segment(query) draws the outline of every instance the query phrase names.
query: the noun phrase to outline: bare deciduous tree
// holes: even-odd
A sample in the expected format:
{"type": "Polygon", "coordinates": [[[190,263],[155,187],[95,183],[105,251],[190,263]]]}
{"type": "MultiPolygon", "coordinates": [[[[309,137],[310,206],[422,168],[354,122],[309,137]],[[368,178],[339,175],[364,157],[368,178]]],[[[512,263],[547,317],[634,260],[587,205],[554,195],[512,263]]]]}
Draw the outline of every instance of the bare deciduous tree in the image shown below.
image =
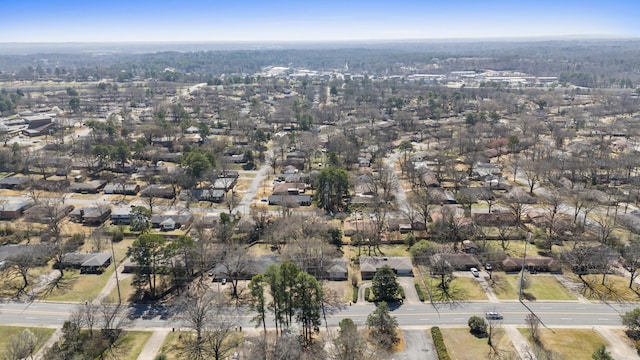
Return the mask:
{"type": "Polygon", "coordinates": [[[238,345],[239,337],[234,337],[235,329],[238,324],[238,315],[222,302],[222,298],[218,294],[202,290],[186,292],[178,305],[179,310],[183,317],[186,326],[196,333],[192,336],[187,336],[178,349],[181,355],[187,358],[196,360],[213,359],[219,360],[226,358],[230,351],[238,345]]]}

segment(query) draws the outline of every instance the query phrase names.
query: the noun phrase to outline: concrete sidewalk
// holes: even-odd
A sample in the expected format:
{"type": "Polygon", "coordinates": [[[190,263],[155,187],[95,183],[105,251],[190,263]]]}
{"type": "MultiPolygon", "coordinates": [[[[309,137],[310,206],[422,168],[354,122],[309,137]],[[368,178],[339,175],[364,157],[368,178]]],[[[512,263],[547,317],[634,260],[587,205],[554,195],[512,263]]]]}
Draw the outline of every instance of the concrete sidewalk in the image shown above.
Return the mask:
{"type": "Polygon", "coordinates": [[[153,360],[158,354],[166,338],[171,331],[170,329],[163,329],[159,330],[155,330],[141,351],[137,359],[138,360],[153,360]]]}
{"type": "Polygon", "coordinates": [[[503,325],[502,327],[511,340],[512,343],[520,359],[524,360],[535,359],[534,353],[528,342],[524,337],[517,329],[515,325],[503,325]]]}

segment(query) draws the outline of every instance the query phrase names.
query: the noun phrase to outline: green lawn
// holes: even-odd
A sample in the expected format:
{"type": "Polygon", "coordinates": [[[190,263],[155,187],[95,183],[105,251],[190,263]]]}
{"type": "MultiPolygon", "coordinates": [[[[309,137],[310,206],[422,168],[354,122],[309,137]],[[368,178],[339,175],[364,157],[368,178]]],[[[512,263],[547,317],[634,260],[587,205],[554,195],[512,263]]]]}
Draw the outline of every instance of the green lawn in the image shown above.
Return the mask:
{"type": "Polygon", "coordinates": [[[440,327],[447,350],[452,359],[463,360],[490,359],[506,359],[515,358],[516,353],[510,339],[502,329],[496,329],[492,339],[493,349],[489,346],[487,338],[479,338],[471,334],[468,328],[441,328],[440,327]]]}
{"type": "MultiPolygon", "coordinates": [[[[585,297],[591,300],[624,301],[636,301],[640,300],[640,295],[635,291],[640,291],[636,285],[633,290],[628,287],[629,283],[628,279],[621,276],[610,274],[606,275],[604,285],[602,285],[602,274],[594,274],[592,275],[585,275],[582,277],[584,281],[584,287],[582,293],[585,297]]],[[[571,275],[572,280],[579,283],[583,283],[576,275],[571,275]]]]}
{"type": "Polygon", "coordinates": [[[438,285],[440,284],[440,278],[436,276],[432,277],[427,275],[424,280],[427,290],[426,295],[431,297],[433,302],[456,300],[487,300],[488,298],[486,294],[480,285],[475,279],[463,277],[455,278],[450,282],[448,290],[446,294],[438,285]]]}
{"type": "Polygon", "coordinates": [[[123,360],[136,360],[138,357],[142,349],[151,336],[153,332],[137,331],[126,331],[116,342],[115,346],[118,356],[117,358],[123,360]]]}
{"type": "MultiPolygon", "coordinates": [[[[192,336],[192,333],[188,331],[176,331],[168,334],[160,350],[159,354],[164,354],[168,360],[180,360],[185,358],[181,352],[181,346],[184,342],[185,338],[192,336]]],[[[236,338],[232,340],[237,340],[241,345],[244,340],[242,333],[235,333],[228,338],[231,339],[234,335],[236,338]]],[[[234,350],[230,350],[230,354],[233,354],[234,350]]]]}
{"type": "MultiPolygon", "coordinates": [[[[529,275],[530,285],[527,289],[523,290],[523,298],[531,300],[576,300],[575,296],[558,281],[554,276],[546,275],[529,275]]],[[[493,283],[492,287],[495,294],[499,299],[518,299],[520,284],[520,274],[515,274],[493,273],[493,283]]]]}
{"type": "MultiPolygon", "coordinates": [[[[599,335],[592,330],[586,329],[547,329],[541,327],[539,330],[542,347],[546,350],[560,354],[560,356],[555,356],[552,358],[581,359],[591,359],[591,355],[599,346],[607,344],[599,335]]],[[[530,330],[527,328],[520,328],[518,329],[533,347],[533,343],[530,338],[530,330]]]]}
{"type": "Polygon", "coordinates": [[[410,256],[410,254],[405,245],[382,245],[381,244],[380,249],[384,255],[385,256],[395,256],[393,257],[400,256],[398,257],[410,256]]]}
{"type": "MultiPolygon", "coordinates": [[[[132,297],[137,289],[132,285],[132,281],[134,277],[132,275],[123,279],[119,279],[120,293],[121,299],[123,303],[129,303],[132,297]]],[[[114,288],[105,299],[106,302],[111,303],[117,303],[118,299],[118,288],[114,286],[114,288]]]]}
{"type": "Polygon", "coordinates": [[[23,327],[4,326],[0,326],[0,355],[2,355],[1,349],[6,349],[11,342],[12,338],[19,336],[26,328],[33,333],[39,341],[36,347],[36,351],[41,348],[48,338],[54,333],[54,329],[45,328],[23,327]]]}
{"type": "Polygon", "coordinates": [[[113,266],[110,266],[106,271],[99,275],[93,274],[80,274],[80,270],[66,270],[63,277],[56,286],[39,294],[40,299],[52,301],[72,301],[76,302],[91,301],[99,295],[114,271],[113,266]]]}

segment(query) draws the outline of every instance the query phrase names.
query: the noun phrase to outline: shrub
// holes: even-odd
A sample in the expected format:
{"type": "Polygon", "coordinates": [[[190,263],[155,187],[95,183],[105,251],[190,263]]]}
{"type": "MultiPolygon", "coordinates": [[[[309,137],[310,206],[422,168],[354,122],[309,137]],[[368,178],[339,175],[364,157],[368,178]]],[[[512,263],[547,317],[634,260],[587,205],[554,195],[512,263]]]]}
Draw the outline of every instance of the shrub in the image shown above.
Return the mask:
{"type": "Polygon", "coordinates": [[[438,356],[439,360],[450,360],[450,357],[446,348],[440,329],[436,326],[431,328],[431,333],[438,356]]]}
{"type": "Polygon", "coordinates": [[[473,316],[468,319],[468,324],[471,333],[477,336],[485,335],[486,333],[487,325],[484,319],[481,317],[475,316],[473,316]]]}
{"type": "Polygon", "coordinates": [[[365,289],[364,296],[366,301],[372,301],[371,296],[371,289],[372,288],[368,287],[365,289]]]}
{"type": "Polygon", "coordinates": [[[77,249],[85,244],[85,235],[81,233],[74,233],[69,240],[68,244],[70,248],[77,249]]]}
{"type": "Polygon", "coordinates": [[[124,232],[122,231],[123,230],[119,228],[114,231],[113,231],[111,235],[112,237],[112,241],[115,242],[119,242],[123,240],[124,238],[124,232]]]}
{"type": "Polygon", "coordinates": [[[398,290],[398,295],[402,300],[406,299],[406,297],[404,289],[401,285],[398,290]]]}
{"type": "Polygon", "coordinates": [[[420,286],[416,281],[414,284],[418,297],[421,302],[424,302],[425,300],[424,292],[423,292],[421,287],[420,286]]]}

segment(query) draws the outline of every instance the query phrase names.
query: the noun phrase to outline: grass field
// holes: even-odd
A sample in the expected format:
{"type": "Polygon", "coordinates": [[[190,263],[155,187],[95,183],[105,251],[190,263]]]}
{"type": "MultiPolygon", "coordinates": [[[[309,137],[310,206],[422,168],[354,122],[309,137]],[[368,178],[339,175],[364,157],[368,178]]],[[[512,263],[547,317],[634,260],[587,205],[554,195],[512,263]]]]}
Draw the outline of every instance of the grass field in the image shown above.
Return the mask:
{"type": "Polygon", "coordinates": [[[461,277],[455,278],[450,282],[447,294],[445,294],[439,286],[440,282],[440,278],[427,275],[424,280],[427,290],[427,294],[431,296],[433,302],[441,301],[460,300],[487,300],[488,298],[486,294],[478,282],[472,278],[461,277]]]}
{"type": "MultiPolygon", "coordinates": [[[[178,331],[169,333],[161,347],[159,354],[164,354],[168,360],[179,360],[187,358],[181,349],[188,337],[192,336],[192,333],[187,331],[178,331]]],[[[235,351],[241,347],[244,340],[242,333],[237,333],[230,336],[230,341],[238,342],[238,347],[229,351],[226,355],[231,355],[235,351]]]]}
{"type": "Polygon", "coordinates": [[[45,291],[37,297],[43,300],[58,301],[73,301],[78,302],[87,301],[91,301],[97,297],[103,289],[115,269],[111,266],[100,275],[92,274],[80,274],[80,270],[66,270],[62,279],[58,281],[57,286],[45,291]]]}
{"type": "Polygon", "coordinates": [[[510,339],[502,329],[496,329],[492,339],[493,348],[489,347],[487,338],[479,338],[471,334],[468,328],[440,328],[442,333],[447,350],[452,359],[461,360],[494,359],[507,359],[514,358],[516,354],[510,339]]]}
{"type": "MultiPolygon", "coordinates": [[[[121,299],[123,303],[129,303],[132,297],[136,291],[136,288],[132,284],[133,277],[134,276],[130,275],[125,278],[119,278],[120,293],[121,299]]],[[[116,286],[109,294],[105,299],[106,302],[111,303],[118,303],[118,290],[116,286]]]]}
{"type": "MultiPolygon", "coordinates": [[[[580,359],[590,359],[593,352],[601,345],[607,345],[605,341],[596,333],[592,330],[584,329],[553,329],[539,328],[540,339],[543,349],[559,354],[561,356],[553,356],[553,358],[580,359]]],[[[525,328],[518,329],[527,340],[528,339],[532,346],[535,346],[530,338],[530,330],[525,328]]]]}
{"type": "MultiPolygon", "coordinates": [[[[559,283],[555,277],[548,275],[529,275],[530,285],[527,289],[523,290],[523,298],[531,300],[576,300],[575,296],[567,289],[559,283]]],[[[497,297],[504,300],[511,299],[518,299],[520,284],[520,274],[510,274],[494,273],[492,289],[497,297]]]]}
{"type": "MultiPolygon", "coordinates": [[[[602,283],[602,274],[583,275],[583,277],[585,286],[581,292],[587,299],[594,300],[621,301],[636,301],[640,300],[640,295],[635,291],[640,291],[637,286],[633,289],[628,288],[629,280],[621,276],[610,274],[606,275],[604,285],[602,283]]],[[[576,282],[583,283],[576,275],[571,275],[571,278],[576,282]]]]}
{"type": "Polygon", "coordinates": [[[39,341],[38,342],[36,347],[36,351],[38,351],[46,341],[53,334],[55,330],[47,328],[20,327],[6,326],[0,326],[0,355],[2,355],[2,350],[7,349],[12,340],[12,338],[18,336],[23,330],[27,329],[33,333],[39,341]]]}
{"type": "MultiPolygon", "coordinates": [[[[80,274],[80,270],[65,270],[63,278],[56,286],[40,294],[39,298],[51,301],[90,301],[96,298],[100,293],[114,272],[114,267],[112,263],[102,274],[80,274]]],[[[124,240],[114,244],[115,257],[118,265],[124,260],[128,246],[132,243],[132,240],[124,240]]],[[[90,241],[87,241],[84,246],[87,250],[93,246],[90,241]]],[[[104,248],[101,250],[110,252],[110,245],[109,248],[104,248]]]]}
{"type": "Polygon", "coordinates": [[[116,358],[123,360],[136,360],[138,357],[142,349],[151,336],[153,332],[133,331],[126,331],[116,342],[115,347],[119,356],[116,358]]]}

